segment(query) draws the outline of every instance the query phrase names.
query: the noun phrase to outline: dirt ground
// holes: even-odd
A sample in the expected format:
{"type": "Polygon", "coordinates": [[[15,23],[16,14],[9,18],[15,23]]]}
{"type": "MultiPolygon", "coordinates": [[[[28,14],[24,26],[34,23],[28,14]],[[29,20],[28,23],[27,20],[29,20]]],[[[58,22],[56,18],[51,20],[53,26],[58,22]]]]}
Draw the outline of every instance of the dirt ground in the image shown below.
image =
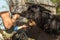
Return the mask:
{"type": "Polygon", "coordinates": [[[48,34],[44,32],[40,29],[38,27],[34,27],[31,29],[32,30],[28,32],[29,40],[60,40],[60,35],[56,35],[48,34]]]}

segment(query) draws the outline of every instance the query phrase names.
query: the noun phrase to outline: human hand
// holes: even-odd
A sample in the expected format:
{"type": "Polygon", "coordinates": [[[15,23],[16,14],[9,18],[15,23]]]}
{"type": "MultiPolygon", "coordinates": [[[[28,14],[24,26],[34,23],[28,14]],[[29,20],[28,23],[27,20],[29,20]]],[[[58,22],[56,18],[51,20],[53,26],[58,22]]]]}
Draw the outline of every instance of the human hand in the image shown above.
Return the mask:
{"type": "Polygon", "coordinates": [[[21,16],[18,14],[14,14],[16,15],[13,15],[12,20],[14,24],[16,20],[17,19],[21,16]]]}
{"type": "Polygon", "coordinates": [[[16,15],[13,15],[12,19],[16,20],[17,19],[21,16],[18,14],[14,14],[16,15]]]}
{"type": "Polygon", "coordinates": [[[26,29],[28,26],[27,25],[23,25],[22,28],[26,29]]]}

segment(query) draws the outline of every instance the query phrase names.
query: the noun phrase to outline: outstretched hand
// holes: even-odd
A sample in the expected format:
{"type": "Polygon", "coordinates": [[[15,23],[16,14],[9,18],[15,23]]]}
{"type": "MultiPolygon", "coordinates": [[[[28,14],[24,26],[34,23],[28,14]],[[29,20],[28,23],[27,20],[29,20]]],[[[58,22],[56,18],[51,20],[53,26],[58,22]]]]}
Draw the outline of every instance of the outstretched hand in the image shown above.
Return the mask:
{"type": "Polygon", "coordinates": [[[15,20],[19,18],[21,16],[19,14],[15,14],[15,16],[14,14],[12,18],[15,20]]]}
{"type": "Polygon", "coordinates": [[[12,16],[12,20],[14,24],[16,22],[16,18],[17,19],[21,16],[18,14],[16,14],[12,16]]]}

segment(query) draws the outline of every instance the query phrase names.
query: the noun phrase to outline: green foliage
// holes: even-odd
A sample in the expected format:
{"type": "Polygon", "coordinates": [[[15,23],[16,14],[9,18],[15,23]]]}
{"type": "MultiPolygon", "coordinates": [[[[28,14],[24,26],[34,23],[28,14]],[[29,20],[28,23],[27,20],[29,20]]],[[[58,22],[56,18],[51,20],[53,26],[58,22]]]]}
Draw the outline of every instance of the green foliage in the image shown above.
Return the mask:
{"type": "Polygon", "coordinates": [[[60,0],[50,0],[54,3],[58,3],[60,0]]]}
{"type": "Polygon", "coordinates": [[[54,3],[58,1],[56,0],[50,0],[54,3]]]}
{"type": "Polygon", "coordinates": [[[59,14],[60,16],[60,6],[57,10],[57,14],[59,14]]]}
{"type": "Polygon", "coordinates": [[[59,14],[60,16],[60,8],[59,4],[60,6],[60,0],[50,0],[57,5],[58,6],[59,6],[58,8],[57,6],[56,9],[57,14],[59,14]]]}

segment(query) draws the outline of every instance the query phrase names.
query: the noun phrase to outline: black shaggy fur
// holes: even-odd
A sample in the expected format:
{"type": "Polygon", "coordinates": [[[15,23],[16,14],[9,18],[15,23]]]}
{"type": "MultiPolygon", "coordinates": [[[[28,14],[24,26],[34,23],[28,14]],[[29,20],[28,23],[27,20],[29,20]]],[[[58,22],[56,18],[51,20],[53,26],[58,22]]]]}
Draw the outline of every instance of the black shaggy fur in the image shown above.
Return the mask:
{"type": "MultiPolygon", "coordinates": [[[[59,31],[60,25],[59,25],[60,23],[59,21],[57,21],[56,17],[55,17],[56,15],[55,16],[50,14],[52,12],[41,6],[40,5],[32,5],[28,7],[28,9],[26,11],[22,12],[21,16],[28,18],[28,19],[33,19],[36,23],[38,27],[39,27],[45,31],[50,33],[59,33],[60,31],[59,31]]],[[[59,20],[59,19],[58,20],[59,20]]]]}

